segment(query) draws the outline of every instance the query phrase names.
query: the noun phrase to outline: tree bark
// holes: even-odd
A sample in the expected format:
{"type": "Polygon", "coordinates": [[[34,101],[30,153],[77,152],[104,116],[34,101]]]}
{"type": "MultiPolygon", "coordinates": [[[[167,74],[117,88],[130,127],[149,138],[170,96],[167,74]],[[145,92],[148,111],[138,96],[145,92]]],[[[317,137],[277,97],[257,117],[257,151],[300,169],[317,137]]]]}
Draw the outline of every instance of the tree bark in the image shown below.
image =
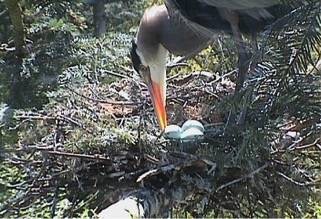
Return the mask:
{"type": "Polygon", "coordinates": [[[14,42],[17,56],[22,57],[26,55],[26,39],[24,29],[22,10],[18,1],[19,0],[5,0],[5,3],[8,9],[9,15],[13,26],[14,36],[14,42]]]}
{"type": "MultiPolygon", "coordinates": [[[[215,172],[216,164],[207,160],[197,159],[192,156],[189,157],[193,160],[181,160],[183,158],[173,158],[181,161],[174,164],[167,164],[155,169],[152,169],[141,175],[136,182],[141,184],[142,188],[128,195],[124,198],[112,205],[101,211],[98,215],[99,219],[118,218],[168,218],[171,210],[176,204],[184,202],[187,197],[191,197],[197,194],[210,194],[213,190],[212,186],[206,178],[200,177],[201,175],[213,177],[215,172]],[[171,178],[165,184],[161,177],[166,176],[171,178]],[[160,179],[161,187],[155,187],[155,183],[160,179]]],[[[190,155],[181,154],[185,159],[190,155]]]]}
{"type": "Polygon", "coordinates": [[[105,1],[101,0],[96,0],[93,4],[93,10],[94,28],[94,33],[95,37],[99,38],[103,36],[106,32],[106,20],[105,5],[105,1]]]}
{"type": "Polygon", "coordinates": [[[167,191],[159,191],[143,189],[139,190],[125,198],[124,198],[100,212],[97,216],[101,219],[118,218],[128,219],[135,218],[168,218],[170,210],[175,202],[183,201],[188,195],[192,193],[193,189],[191,186],[186,186],[182,185],[173,187],[167,191]]]}

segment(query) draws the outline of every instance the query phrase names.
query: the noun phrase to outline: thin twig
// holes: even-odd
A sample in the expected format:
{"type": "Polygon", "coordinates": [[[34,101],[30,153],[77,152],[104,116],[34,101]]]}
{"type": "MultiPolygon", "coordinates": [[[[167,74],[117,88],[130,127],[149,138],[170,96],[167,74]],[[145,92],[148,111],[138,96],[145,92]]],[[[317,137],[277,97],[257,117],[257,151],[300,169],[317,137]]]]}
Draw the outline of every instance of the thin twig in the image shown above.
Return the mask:
{"type": "Polygon", "coordinates": [[[107,158],[101,155],[91,155],[79,154],[67,152],[53,151],[47,151],[43,150],[44,152],[52,155],[63,156],[77,158],[87,159],[96,160],[112,162],[110,158],[107,158]]]}
{"type": "Polygon", "coordinates": [[[30,115],[22,115],[20,116],[19,115],[15,116],[16,119],[25,120],[55,120],[58,118],[53,116],[40,115],[36,116],[30,115]]]}
{"type": "Polygon", "coordinates": [[[317,138],[313,143],[300,146],[294,147],[290,150],[297,150],[295,149],[300,150],[305,149],[316,146],[317,144],[320,140],[320,138],[317,138]]]}
{"type": "Polygon", "coordinates": [[[223,189],[232,185],[240,182],[248,178],[250,178],[254,176],[256,174],[267,168],[269,165],[267,162],[266,164],[250,173],[246,175],[245,175],[242,177],[229,182],[220,186],[216,189],[216,193],[217,192],[223,189]]]}
{"type": "Polygon", "coordinates": [[[60,115],[59,114],[58,119],[65,121],[66,121],[79,127],[87,131],[88,133],[93,134],[93,131],[92,131],[85,127],[86,126],[81,123],[77,121],[76,121],[72,118],[60,115]]]}
{"type": "Polygon", "coordinates": [[[124,105],[137,106],[143,103],[139,102],[130,102],[120,101],[104,100],[92,98],[79,93],[76,91],[68,87],[66,88],[75,94],[81,97],[85,98],[94,102],[109,104],[114,105],[124,105]]]}
{"type": "Polygon", "coordinates": [[[299,182],[288,176],[287,176],[284,174],[278,171],[276,173],[280,176],[294,184],[298,186],[312,186],[317,184],[317,182],[299,182]]]}
{"type": "Polygon", "coordinates": [[[210,84],[214,84],[227,77],[237,73],[237,70],[235,69],[219,77],[213,81],[210,82],[210,84]]]}
{"type": "Polygon", "coordinates": [[[188,64],[183,62],[178,62],[180,63],[170,63],[166,65],[167,69],[170,70],[177,67],[188,67],[189,65],[188,64]]]}
{"type": "Polygon", "coordinates": [[[104,73],[105,72],[106,73],[113,76],[120,78],[125,78],[129,79],[130,77],[125,74],[122,74],[118,73],[108,70],[100,70],[104,73]]]}
{"type": "Polygon", "coordinates": [[[7,13],[8,10],[6,9],[0,12],[0,17],[4,15],[6,13],[7,13]]]}

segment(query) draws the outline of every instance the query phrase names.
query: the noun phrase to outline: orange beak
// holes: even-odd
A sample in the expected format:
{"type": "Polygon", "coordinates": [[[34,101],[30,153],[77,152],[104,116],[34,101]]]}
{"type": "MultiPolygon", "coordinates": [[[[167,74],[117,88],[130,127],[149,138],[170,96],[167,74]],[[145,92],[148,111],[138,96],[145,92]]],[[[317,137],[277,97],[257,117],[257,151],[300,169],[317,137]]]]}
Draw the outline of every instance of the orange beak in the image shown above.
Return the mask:
{"type": "Polygon", "coordinates": [[[148,84],[148,88],[150,93],[156,115],[161,129],[164,130],[167,125],[167,118],[165,106],[165,99],[163,89],[164,86],[162,86],[159,84],[153,81],[150,81],[152,82],[148,84]]]}

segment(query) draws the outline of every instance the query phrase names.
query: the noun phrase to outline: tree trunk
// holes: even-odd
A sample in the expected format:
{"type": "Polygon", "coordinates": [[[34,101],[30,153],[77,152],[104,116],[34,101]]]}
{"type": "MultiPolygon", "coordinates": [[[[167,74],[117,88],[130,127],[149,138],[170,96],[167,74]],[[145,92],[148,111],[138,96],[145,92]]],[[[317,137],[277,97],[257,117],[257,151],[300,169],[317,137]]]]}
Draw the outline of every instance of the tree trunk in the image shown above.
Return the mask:
{"type": "Polygon", "coordinates": [[[99,38],[103,36],[106,32],[106,19],[105,6],[105,2],[102,0],[96,0],[93,5],[93,12],[94,26],[95,30],[94,31],[95,37],[99,38]]]}
{"type": "Polygon", "coordinates": [[[22,57],[26,55],[26,46],[25,48],[26,43],[26,39],[24,29],[22,10],[19,4],[18,0],[5,0],[6,5],[8,9],[10,18],[13,26],[14,36],[14,42],[17,56],[22,57]]]}
{"type": "Polygon", "coordinates": [[[209,194],[214,191],[210,182],[206,179],[200,176],[204,174],[213,177],[216,169],[216,164],[207,160],[200,160],[190,155],[191,160],[183,160],[181,159],[189,157],[189,155],[183,154],[181,158],[174,158],[177,162],[175,165],[171,163],[167,164],[155,169],[152,169],[141,175],[136,182],[141,184],[142,188],[128,195],[124,198],[103,210],[98,215],[99,219],[118,218],[168,218],[170,214],[170,210],[177,204],[185,201],[187,197],[191,197],[197,194],[209,194]],[[155,185],[155,184],[159,179],[162,187],[150,187],[151,184],[155,185]],[[165,184],[161,177],[166,176],[171,178],[165,184]]]}
{"type": "Polygon", "coordinates": [[[159,191],[143,189],[139,190],[125,198],[124,198],[100,212],[97,216],[101,219],[118,218],[128,219],[133,218],[165,218],[169,216],[170,211],[173,207],[173,204],[177,202],[182,201],[189,195],[193,193],[193,187],[181,185],[172,187],[166,191],[159,191]]]}

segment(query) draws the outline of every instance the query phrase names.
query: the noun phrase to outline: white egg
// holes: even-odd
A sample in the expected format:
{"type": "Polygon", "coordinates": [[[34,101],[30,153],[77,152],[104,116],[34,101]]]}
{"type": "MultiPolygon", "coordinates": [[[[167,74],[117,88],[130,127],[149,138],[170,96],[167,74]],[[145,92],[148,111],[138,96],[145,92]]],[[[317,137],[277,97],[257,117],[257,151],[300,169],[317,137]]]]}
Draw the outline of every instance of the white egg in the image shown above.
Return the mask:
{"type": "Polygon", "coordinates": [[[170,125],[166,127],[164,131],[164,136],[165,138],[174,139],[180,139],[181,137],[181,128],[179,126],[175,125],[170,125]]]}
{"type": "Polygon", "coordinates": [[[203,133],[205,129],[204,128],[204,127],[199,121],[195,120],[187,120],[182,126],[182,132],[183,132],[191,128],[195,128],[202,132],[203,133]]]}
{"type": "Polygon", "coordinates": [[[203,137],[204,133],[202,131],[197,128],[193,127],[190,128],[186,130],[181,133],[181,140],[185,141],[188,140],[194,140],[194,139],[203,137]]]}

